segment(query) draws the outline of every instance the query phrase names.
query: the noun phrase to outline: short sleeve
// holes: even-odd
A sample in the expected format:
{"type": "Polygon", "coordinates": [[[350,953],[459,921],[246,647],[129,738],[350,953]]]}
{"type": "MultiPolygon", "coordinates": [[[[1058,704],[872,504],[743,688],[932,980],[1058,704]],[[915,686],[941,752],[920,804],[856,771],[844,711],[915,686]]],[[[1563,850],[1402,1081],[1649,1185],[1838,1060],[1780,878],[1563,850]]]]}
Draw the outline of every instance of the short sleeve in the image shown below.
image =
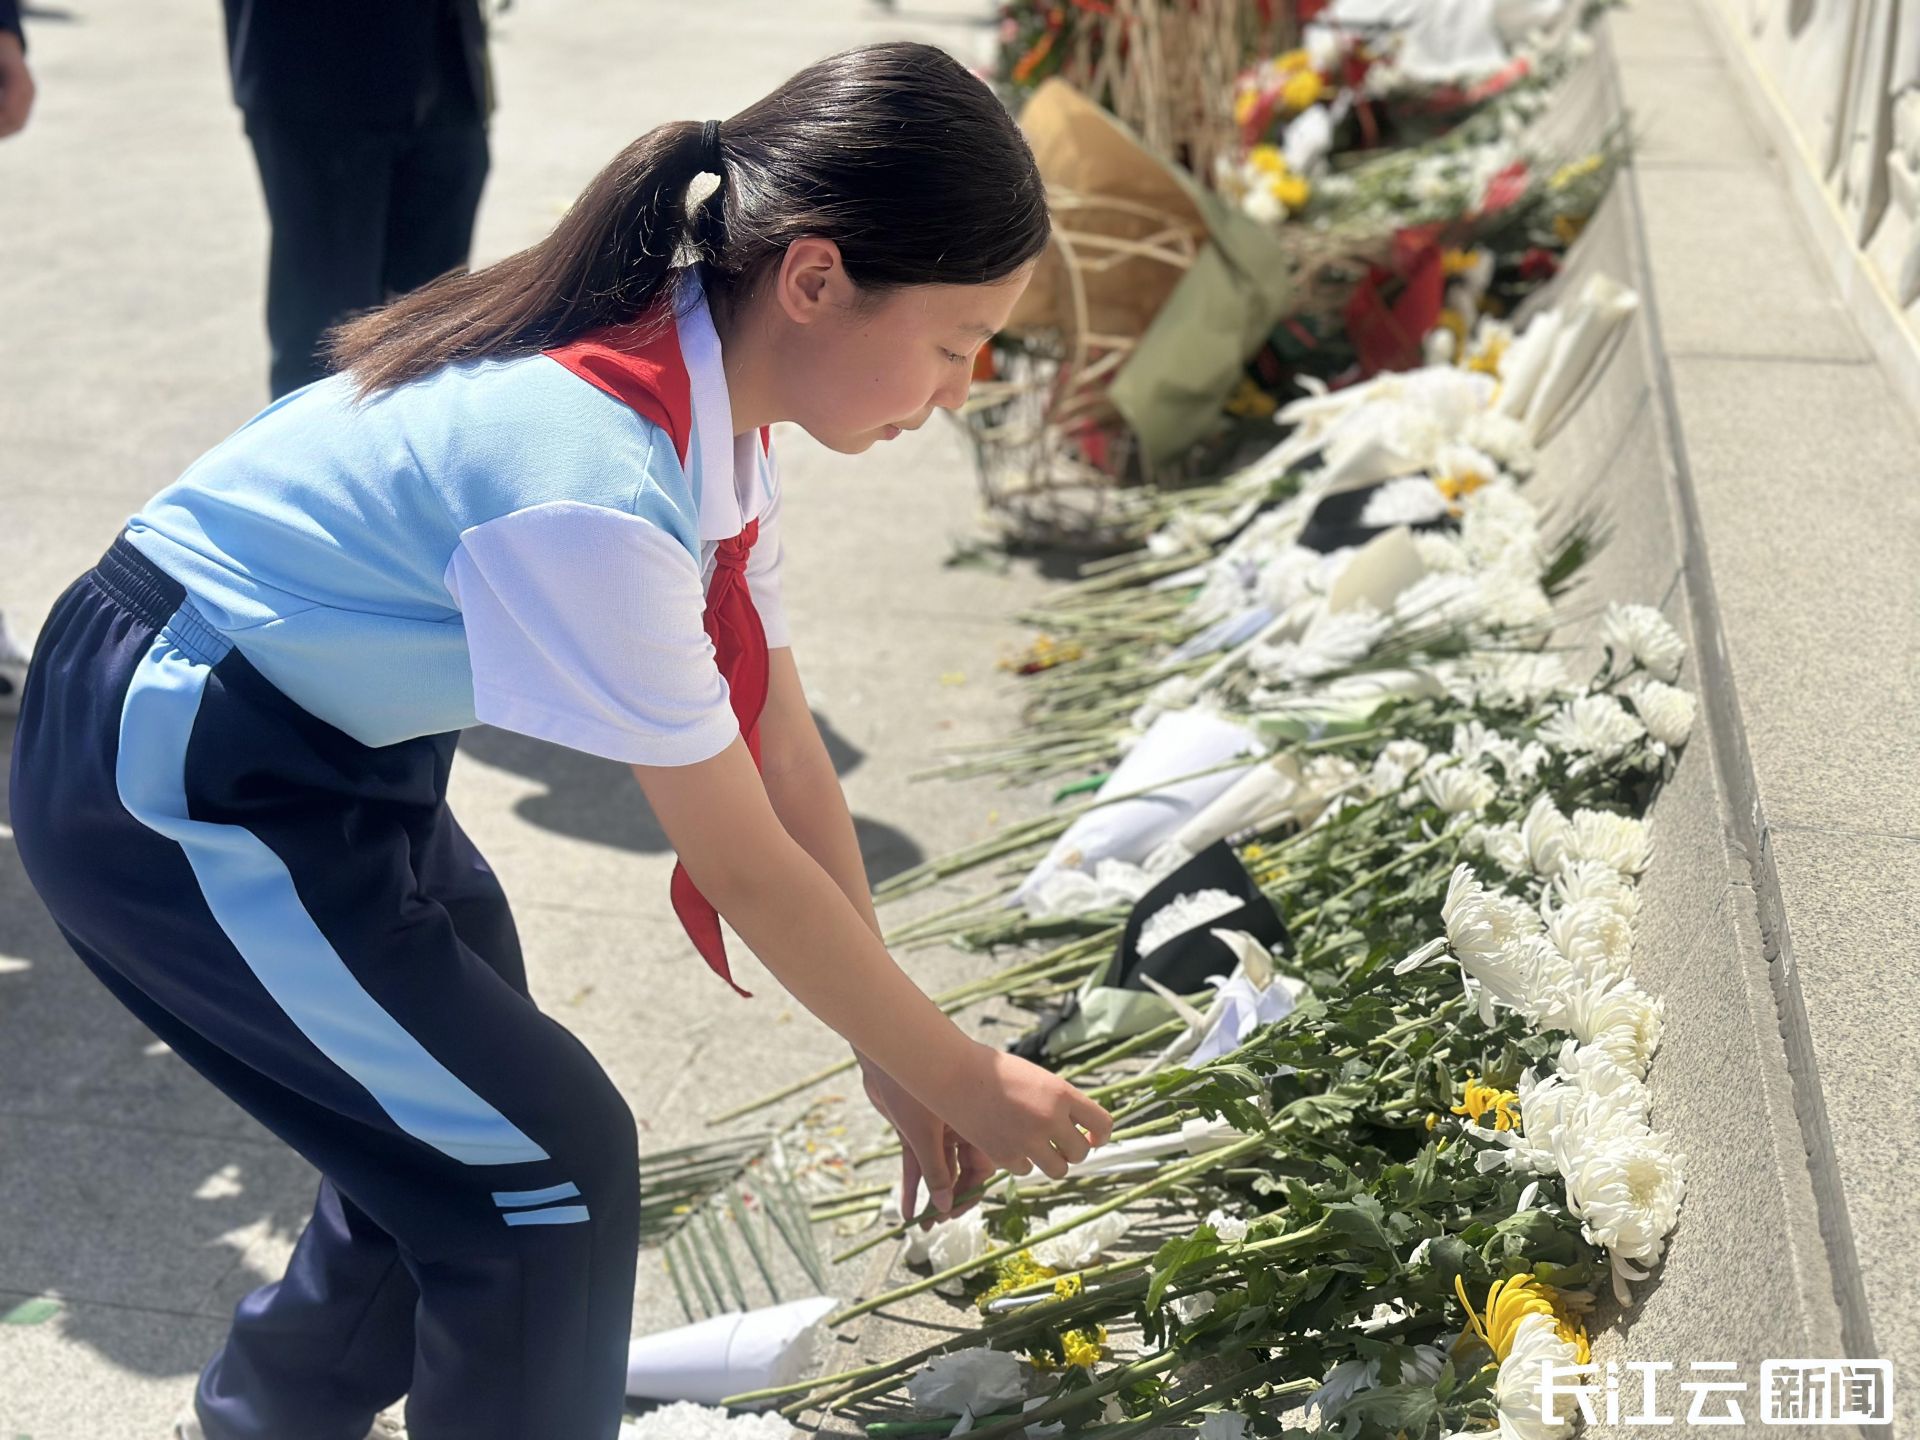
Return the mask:
{"type": "Polygon", "coordinates": [[[759,517],[759,530],[747,563],[746,574],[749,592],[761,620],[769,648],[790,647],[791,638],[782,589],[783,552],[780,517],[781,492],[777,465],[770,451],[767,457],[768,499],[759,517]]]}
{"type": "Polygon", "coordinates": [[[463,532],[444,579],[463,615],[473,680],[475,715],[480,721],[618,761],[647,765],[688,765],[717,755],[741,733],[703,621],[704,597],[698,563],[683,544],[661,526],[626,511],[563,500],[516,511],[463,532]]]}

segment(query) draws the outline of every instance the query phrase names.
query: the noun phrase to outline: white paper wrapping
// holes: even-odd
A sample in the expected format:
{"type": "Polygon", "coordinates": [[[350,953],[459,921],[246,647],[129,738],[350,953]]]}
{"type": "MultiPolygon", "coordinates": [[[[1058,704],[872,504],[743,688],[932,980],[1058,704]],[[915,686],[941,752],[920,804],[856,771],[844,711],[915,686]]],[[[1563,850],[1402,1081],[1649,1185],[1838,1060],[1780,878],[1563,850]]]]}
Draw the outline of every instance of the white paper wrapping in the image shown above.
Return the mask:
{"type": "Polygon", "coordinates": [[[1075,820],[1012,897],[1012,904],[1021,905],[1061,869],[1089,870],[1104,858],[1139,863],[1165,839],[1245,774],[1246,767],[1231,767],[1186,780],[1175,779],[1263,749],[1254,733],[1207,710],[1195,708],[1162,714],[1134,745],[1094,797],[1146,792],[1134,798],[1096,807],[1075,820]]]}

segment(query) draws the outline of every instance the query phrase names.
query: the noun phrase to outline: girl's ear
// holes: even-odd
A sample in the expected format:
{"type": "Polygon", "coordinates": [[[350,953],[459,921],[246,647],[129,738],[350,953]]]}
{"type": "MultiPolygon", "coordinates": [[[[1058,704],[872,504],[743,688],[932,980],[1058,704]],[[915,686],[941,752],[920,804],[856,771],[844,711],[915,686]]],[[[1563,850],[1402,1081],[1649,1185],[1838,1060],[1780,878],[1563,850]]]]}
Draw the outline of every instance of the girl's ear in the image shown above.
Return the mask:
{"type": "Polygon", "coordinates": [[[804,236],[789,243],[776,276],[777,301],[790,319],[799,324],[812,324],[822,318],[837,300],[845,301],[836,293],[847,285],[838,245],[825,237],[804,236]]]}

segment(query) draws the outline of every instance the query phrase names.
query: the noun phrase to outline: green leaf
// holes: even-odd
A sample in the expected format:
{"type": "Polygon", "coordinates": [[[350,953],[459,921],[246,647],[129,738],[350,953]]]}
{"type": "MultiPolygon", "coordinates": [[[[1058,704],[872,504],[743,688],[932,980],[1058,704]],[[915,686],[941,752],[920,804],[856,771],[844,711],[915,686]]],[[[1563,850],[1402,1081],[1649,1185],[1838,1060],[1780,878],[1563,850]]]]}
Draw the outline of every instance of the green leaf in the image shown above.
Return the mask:
{"type": "Polygon", "coordinates": [[[1387,1255],[1397,1268],[1397,1258],[1394,1254],[1394,1244],[1387,1231],[1384,1211],[1379,1201],[1370,1195],[1360,1193],[1351,1201],[1332,1204],[1327,1207],[1326,1221],[1330,1228],[1367,1249],[1387,1255]]]}
{"type": "Polygon", "coordinates": [[[1190,1235],[1167,1240],[1154,1255],[1153,1273],[1145,1303],[1149,1310],[1156,1308],[1167,1287],[1176,1280],[1185,1268],[1218,1253],[1220,1246],[1217,1233],[1211,1225],[1202,1224],[1190,1235]]]}
{"type": "Polygon", "coordinates": [[[1404,1430],[1411,1434],[1424,1434],[1428,1426],[1440,1415],[1440,1405],[1433,1386],[1425,1382],[1374,1387],[1356,1394],[1341,1411],[1342,1420],[1350,1416],[1372,1421],[1392,1434],[1404,1430]]]}
{"type": "Polygon", "coordinates": [[[53,1318],[62,1308],[60,1302],[48,1297],[37,1297],[22,1302],[0,1317],[0,1323],[21,1326],[39,1325],[53,1318]]]}

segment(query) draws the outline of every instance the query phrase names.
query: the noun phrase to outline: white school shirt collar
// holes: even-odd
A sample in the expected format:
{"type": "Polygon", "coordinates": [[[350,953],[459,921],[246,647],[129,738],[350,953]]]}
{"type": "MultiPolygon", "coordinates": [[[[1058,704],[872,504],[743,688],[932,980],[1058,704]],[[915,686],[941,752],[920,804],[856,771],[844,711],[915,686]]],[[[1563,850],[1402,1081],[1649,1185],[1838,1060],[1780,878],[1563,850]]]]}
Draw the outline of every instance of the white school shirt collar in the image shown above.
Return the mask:
{"type": "Polygon", "coordinates": [[[677,273],[681,292],[675,307],[678,340],[689,379],[691,417],[688,470],[698,483],[699,537],[704,543],[724,540],[739,534],[747,520],[764,514],[770,499],[768,478],[757,431],[735,437],[720,344],[696,266],[686,266],[677,273]]]}

